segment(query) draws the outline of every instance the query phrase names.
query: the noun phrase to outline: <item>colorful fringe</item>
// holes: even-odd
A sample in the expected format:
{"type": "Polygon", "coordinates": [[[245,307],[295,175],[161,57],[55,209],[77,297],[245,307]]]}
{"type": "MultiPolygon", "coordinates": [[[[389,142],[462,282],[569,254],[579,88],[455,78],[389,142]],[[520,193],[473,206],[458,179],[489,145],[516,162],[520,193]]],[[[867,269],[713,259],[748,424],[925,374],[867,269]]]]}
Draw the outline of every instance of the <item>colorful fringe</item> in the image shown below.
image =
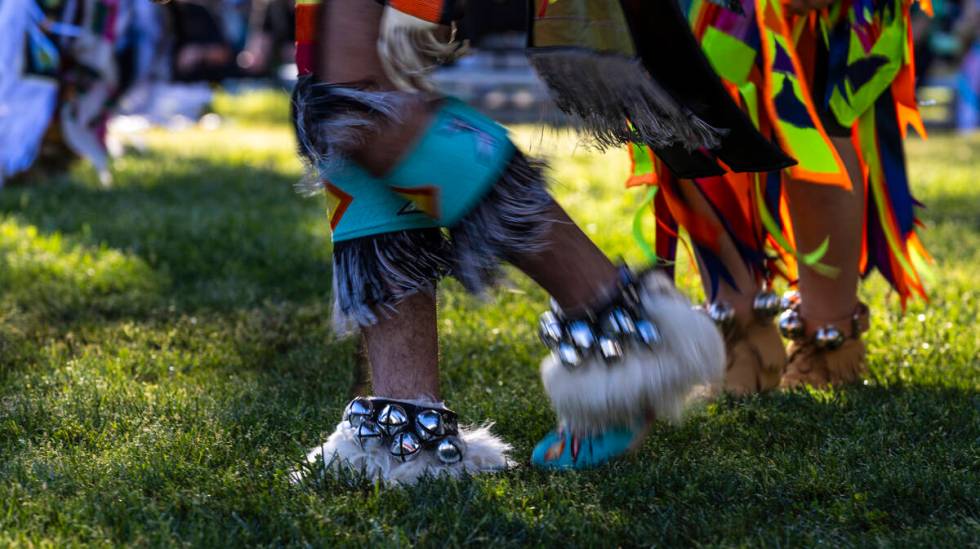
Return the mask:
{"type": "MultiPolygon", "coordinates": [[[[909,125],[925,135],[914,97],[915,76],[909,18],[912,0],[841,0],[823,12],[800,17],[784,13],[780,0],[741,0],[741,10],[728,10],[709,0],[694,0],[690,7],[690,21],[705,52],[733,96],[764,135],[771,137],[800,162],[797,166],[766,174],[730,174],[693,181],[714,208],[722,224],[699,218],[676,190],[678,182],[646,146],[632,146],[633,172],[627,186],[654,185],[658,190],[652,203],[657,222],[655,247],[645,242],[640,246],[653,252],[660,263],[671,263],[675,257],[678,225],[686,229],[709,276],[712,294],[720,279],[730,283],[731,277],[717,255],[717,241],[723,232],[731,237],[745,262],[760,282],[770,283],[777,274],[794,284],[799,261],[832,277],[836,269],[819,263],[828,242],[816,250],[797,251],[783,188],[790,181],[850,187],[849,177],[818,113],[829,113],[842,126],[849,128],[860,157],[868,206],[860,270],[866,276],[876,268],[900,294],[903,305],[913,294],[926,298],[920,274],[928,258],[917,236],[916,202],[909,189],[902,143],[909,125]],[[810,90],[818,47],[826,47],[828,69],[826,90],[810,90]]],[[[920,5],[928,14],[932,3],[920,0],[920,5]]]]}

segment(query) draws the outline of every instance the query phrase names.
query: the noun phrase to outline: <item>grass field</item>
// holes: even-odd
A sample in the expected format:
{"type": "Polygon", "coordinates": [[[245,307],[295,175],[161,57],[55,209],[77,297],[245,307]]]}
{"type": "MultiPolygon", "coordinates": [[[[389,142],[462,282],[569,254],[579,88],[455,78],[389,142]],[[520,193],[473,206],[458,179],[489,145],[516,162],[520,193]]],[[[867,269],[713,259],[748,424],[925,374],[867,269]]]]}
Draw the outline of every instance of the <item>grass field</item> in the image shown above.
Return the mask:
{"type": "MultiPolygon", "coordinates": [[[[914,189],[924,202],[925,241],[937,258],[929,305],[914,302],[904,314],[880,278],[871,278],[861,291],[872,307],[874,329],[869,336],[871,376],[866,385],[833,392],[800,392],[712,402],[679,428],[658,427],[639,453],[599,471],[547,474],[526,466],[531,447],[553,423],[536,371],[542,352],[532,326],[547,297],[521,276],[486,303],[465,296],[454,282],[440,291],[444,395],[465,421],[494,419],[496,432],[515,445],[520,467],[503,474],[459,481],[438,480],[407,490],[327,479],[296,486],[286,479],[308,449],[331,431],[345,402],[353,363],[353,345],[333,338],[329,328],[329,238],[322,200],[300,198],[291,188],[300,175],[282,97],[253,96],[216,103],[227,124],[219,129],[150,133],[146,149],[117,161],[113,188],[103,188],[89,169],[0,191],[0,546],[103,544],[224,546],[231,545],[508,544],[561,545],[906,545],[963,547],[980,545],[980,290],[980,138],[942,137],[908,144],[914,189]]],[[[627,162],[619,152],[603,156],[574,147],[576,140],[525,127],[517,132],[519,144],[551,159],[558,197],[608,253],[638,260],[629,225],[640,195],[621,190],[627,162]]],[[[685,274],[682,284],[692,292],[696,281],[685,274]]]]}

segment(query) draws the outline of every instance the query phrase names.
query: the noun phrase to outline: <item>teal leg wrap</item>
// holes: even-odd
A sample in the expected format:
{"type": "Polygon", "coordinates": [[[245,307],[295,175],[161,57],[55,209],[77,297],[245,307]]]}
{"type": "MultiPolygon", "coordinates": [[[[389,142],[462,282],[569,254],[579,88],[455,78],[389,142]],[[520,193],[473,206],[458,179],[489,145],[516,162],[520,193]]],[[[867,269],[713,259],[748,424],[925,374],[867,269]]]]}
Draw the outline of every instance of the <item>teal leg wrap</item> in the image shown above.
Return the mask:
{"type": "Polygon", "coordinates": [[[457,100],[449,99],[443,104],[424,133],[390,172],[378,178],[348,160],[333,163],[325,190],[331,205],[330,218],[334,243],[335,324],[341,334],[355,327],[373,324],[411,293],[433,291],[437,279],[452,272],[469,291],[478,292],[495,281],[501,260],[540,248],[552,203],[539,170],[528,163],[510,141],[504,128],[457,100]]]}
{"type": "Polygon", "coordinates": [[[472,210],[500,179],[516,151],[503,127],[456,99],[447,99],[435,116],[428,129],[401,162],[384,177],[393,192],[410,200],[445,228],[455,226],[472,210]]]}

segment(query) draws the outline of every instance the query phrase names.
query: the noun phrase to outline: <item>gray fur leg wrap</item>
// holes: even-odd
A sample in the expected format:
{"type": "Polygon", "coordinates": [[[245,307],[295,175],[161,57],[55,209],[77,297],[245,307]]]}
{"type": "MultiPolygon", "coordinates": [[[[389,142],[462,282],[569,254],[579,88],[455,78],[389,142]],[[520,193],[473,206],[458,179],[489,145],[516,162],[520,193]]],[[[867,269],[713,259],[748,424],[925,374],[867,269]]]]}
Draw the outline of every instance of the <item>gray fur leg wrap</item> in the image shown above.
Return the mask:
{"type": "Polygon", "coordinates": [[[439,229],[400,231],[335,243],[333,253],[333,321],[335,334],[342,336],[350,335],[360,326],[374,325],[381,318],[394,314],[395,306],[404,299],[417,293],[434,294],[437,282],[451,271],[452,259],[450,243],[439,229]]]}

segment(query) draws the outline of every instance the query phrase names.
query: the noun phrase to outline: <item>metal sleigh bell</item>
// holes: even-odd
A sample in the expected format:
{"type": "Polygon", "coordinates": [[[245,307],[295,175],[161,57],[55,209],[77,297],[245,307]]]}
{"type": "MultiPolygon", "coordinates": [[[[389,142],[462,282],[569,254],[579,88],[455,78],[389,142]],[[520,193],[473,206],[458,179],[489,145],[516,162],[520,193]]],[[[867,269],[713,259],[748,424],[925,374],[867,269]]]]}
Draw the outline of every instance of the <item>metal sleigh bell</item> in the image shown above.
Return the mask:
{"type": "Polygon", "coordinates": [[[351,401],[346,408],[343,415],[343,420],[347,422],[351,428],[357,429],[363,422],[372,418],[373,412],[373,403],[369,400],[362,397],[358,397],[351,401]]]}
{"type": "Polygon", "coordinates": [[[429,409],[419,413],[416,418],[416,433],[422,442],[428,442],[437,439],[445,434],[445,428],[443,422],[442,416],[437,410],[429,409]]]}
{"type": "Polygon", "coordinates": [[[465,445],[461,439],[453,436],[450,436],[440,441],[436,449],[436,453],[439,460],[446,465],[451,465],[461,461],[465,451],[465,445]]]}
{"type": "Polygon", "coordinates": [[[805,334],[805,327],[803,322],[796,310],[785,310],[780,317],[778,325],[780,332],[785,338],[793,340],[798,340],[803,338],[805,334]]]}
{"type": "Polygon", "coordinates": [[[569,323],[568,328],[569,337],[575,345],[581,350],[587,352],[593,350],[597,343],[595,334],[589,322],[582,320],[577,320],[569,323]]]}
{"type": "Polygon", "coordinates": [[[539,335],[544,344],[549,348],[553,349],[557,347],[561,341],[563,336],[563,328],[561,322],[555,313],[548,311],[541,315],[539,321],[539,335]]]}
{"type": "Polygon", "coordinates": [[[624,337],[633,335],[636,331],[635,323],[631,315],[624,309],[620,307],[616,307],[606,315],[603,321],[603,331],[612,336],[624,337]]]}
{"type": "Polygon", "coordinates": [[[390,449],[392,455],[404,462],[409,461],[416,458],[421,450],[422,446],[417,436],[411,432],[402,432],[393,437],[390,449]]]}
{"type": "Polygon", "coordinates": [[[769,291],[763,291],[756,295],[753,300],[753,310],[756,316],[764,320],[769,320],[775,317],[780,313],[781,307],[781,298],[773,292],[769,291]]]}
{"type": "Polygon", "coordinates": [[[722,302],[714,302],[709,305],[707,312],[710,318],[721,328],[726,328],[734,322],[735,314],[734,309],[726,303],[722,302]]]}
{"type": "Polygon", "coordinates": [[[836,327],[832,325],[828,325],[818,329],[814,336],[814,341],[819,347],[830,350],[836,349],[842,346],[845,339],[841,331],[836,327]]]}
{"type": "Polygon", "coordinates": [[[408,416],[405,410],[401,406],[394,404],[387,404],[378,415],[378,423],[381,429],[389,436],[394,436],[403,430],[408,425],[408,416]]]}
{"type": "Polygon", "coordinates": [[[363,421],[356,429],[356,439],[359,446],[363,449],[368,449],[378,444],[383,440],[384,434],[378,425],[372,421],[363,421]]]}
{"type": "Polygon", "coordinates": [[[792,290],[784,293],[781,299],[780,303],[781,309],[785,310],[795,309],[800,305],[801,297],[798,291],[792,291],[792,290]]]}

